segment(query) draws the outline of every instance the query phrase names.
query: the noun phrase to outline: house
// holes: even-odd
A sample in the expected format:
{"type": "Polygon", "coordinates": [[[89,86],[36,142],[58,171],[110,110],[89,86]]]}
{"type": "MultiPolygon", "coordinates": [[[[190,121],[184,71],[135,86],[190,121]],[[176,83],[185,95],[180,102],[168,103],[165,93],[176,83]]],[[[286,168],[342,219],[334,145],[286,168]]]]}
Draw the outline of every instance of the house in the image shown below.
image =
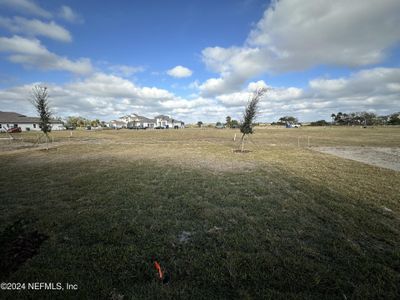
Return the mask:
{"type": "Polygon", "coordinates": [[[159,115],[154,118],[155,120],[156,127],[169,128],[184,128],[184,122],[173,119],[168,116],[163,115],[159,115]]]}
{"type": "Polygon", "coordinates": [[[154,128],[155,126],[155,124],[154,119],[150,119],[146,117],[137,115],[138,114],[132,114],[129,118],[129,120],[127,124],[127,128],[154,128]]]}
{"type": "Polygon", "coordinates": [[[128,115],[121,117],[117,120],[114,120],[109,123],[109,127],[116,128],[184,128],[184,122],[173,119],[168,116],[163,115],[159,115],[152,119],[142,116],[133,113],[133,114],[128,115]]]}
{"type": "Polygon", "coordinates": [[[109,122],[108,127],[115,129],[118,129],[127,128],[127,123],[124,122],[119,120],[113,120],[109,122]]]}
{"type": "MultiPolygon", "coordinates": [[[[6,112],[0,111],[0,130],[7,130],[11,128],[21,128],[22,131],[41,131],[39,124],[40,124],[40,118],[34,117],[29,117],[18,113],[12,112],[6,112]]],[[[63,122],[55,119],[51,119],[50,122],[52,130],[64,130],[65,128],[63,122]]]]}

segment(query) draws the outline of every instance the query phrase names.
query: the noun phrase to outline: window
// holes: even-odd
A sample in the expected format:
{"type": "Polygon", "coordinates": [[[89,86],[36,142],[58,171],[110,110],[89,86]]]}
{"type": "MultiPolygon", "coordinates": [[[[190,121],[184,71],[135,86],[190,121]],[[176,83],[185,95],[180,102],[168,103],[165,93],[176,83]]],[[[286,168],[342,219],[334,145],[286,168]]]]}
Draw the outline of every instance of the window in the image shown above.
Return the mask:
{"type": "Polygon", "coordinates": [[[2,128],[2,124],[0,124],[0,128],[2,128]]]}
{"type": "Polygon", "coordinates": [[[18,126],[18,124],[14,124],[14,128],[17,128],[18,126]]]}
{"type": "Polygon", "coordinates": [[[36,124],[33,124],[33,128],[36,128],[36,124]]]}

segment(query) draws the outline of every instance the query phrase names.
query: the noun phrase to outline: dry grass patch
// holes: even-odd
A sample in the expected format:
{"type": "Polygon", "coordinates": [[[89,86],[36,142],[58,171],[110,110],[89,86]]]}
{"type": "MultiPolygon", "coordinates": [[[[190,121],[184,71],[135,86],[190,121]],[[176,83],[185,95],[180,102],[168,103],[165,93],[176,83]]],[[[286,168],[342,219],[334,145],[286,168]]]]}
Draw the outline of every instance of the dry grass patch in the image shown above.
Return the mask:
{"type": "MultiPolygon", "coordinates": [[[[249,152],[239,156],[231,151],[237,146],[233,141],[234,130],[200,130],[74,132],[70,139],[65,132],[54,133],[58,145],[56,150],[47,152],[36,149],[9,151],[0,154],[0,233],[19,219],[34,220],[30,226],[49,238],[41,244],[37,254],[9,274],[1,273],[3,282],[68,282],[78,284],[79,290],[70,294],[24,291],[17,295],[23,299],[92,298],[106,299],[113,295],[123,295],[128,299],[170,299],[185,298],[196,299],[273,298],[288,299],[309,298],[313,299],[336,298],[399,298],[400,262],[400,174],[396,172],[317,152],[297,145],[298,135],[310,135],[324,146],[365,145],[373,146],[379,142],[368,138],[367,131],[388,148],[400,142],[398,131],[390,129],[302,129],[259,129],[247,144],[249,152]],[[171,274],[171,283],[167,286],[160,284],[153,266],[152,256],[171,274]]],[[[5,292],[5,298],[13,298],[14,294],[5,292]]]]}

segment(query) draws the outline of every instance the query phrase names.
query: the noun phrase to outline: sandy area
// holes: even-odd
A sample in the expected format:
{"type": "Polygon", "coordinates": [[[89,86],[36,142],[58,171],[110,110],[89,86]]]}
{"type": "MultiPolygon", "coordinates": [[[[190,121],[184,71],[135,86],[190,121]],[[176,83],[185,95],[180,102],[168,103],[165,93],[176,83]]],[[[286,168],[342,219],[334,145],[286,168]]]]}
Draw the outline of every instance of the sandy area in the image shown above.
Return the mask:
{"type": "Polygon", "coordinates": [[[317,151],[334,155],[340,157],[364,163],[371,165],[394,170],[396,171],[400,171],[400,148],[376,147],[349,147],[314,147],[313,149],[317,151]]]}

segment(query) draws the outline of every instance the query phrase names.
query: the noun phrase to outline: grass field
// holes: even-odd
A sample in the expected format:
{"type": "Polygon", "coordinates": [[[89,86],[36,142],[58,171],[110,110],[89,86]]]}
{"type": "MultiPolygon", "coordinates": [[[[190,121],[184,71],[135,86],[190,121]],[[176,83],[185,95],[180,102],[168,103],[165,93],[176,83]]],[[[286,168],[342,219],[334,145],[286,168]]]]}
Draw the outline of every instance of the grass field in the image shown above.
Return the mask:
{"type": "Polygon", "coordinates": [[[400,128],[302,128],[298,129],[258,129],[245,144],[250,153],[234,153],[239,144],[233,140],[236,130],[196,129],[139,131],[81,131],[52,133],[54,141],[48,151],[31,145],[37,138],[36,133],[21,133],[16,141],[0,140],[0,220],[2,268],[1,282],[54,282],[77,284],[78,290],[48,291],[0,291],[0,298],[19,299],[58,299],[188,299],[300,299],[336,299],[400,298],[400,172],[373,166],[314,151],[312,147],[327,146],[400,147],[400,128]],[[167,286],[158,280],[152,260],[154,256],[172,278],[167,286]]]}

